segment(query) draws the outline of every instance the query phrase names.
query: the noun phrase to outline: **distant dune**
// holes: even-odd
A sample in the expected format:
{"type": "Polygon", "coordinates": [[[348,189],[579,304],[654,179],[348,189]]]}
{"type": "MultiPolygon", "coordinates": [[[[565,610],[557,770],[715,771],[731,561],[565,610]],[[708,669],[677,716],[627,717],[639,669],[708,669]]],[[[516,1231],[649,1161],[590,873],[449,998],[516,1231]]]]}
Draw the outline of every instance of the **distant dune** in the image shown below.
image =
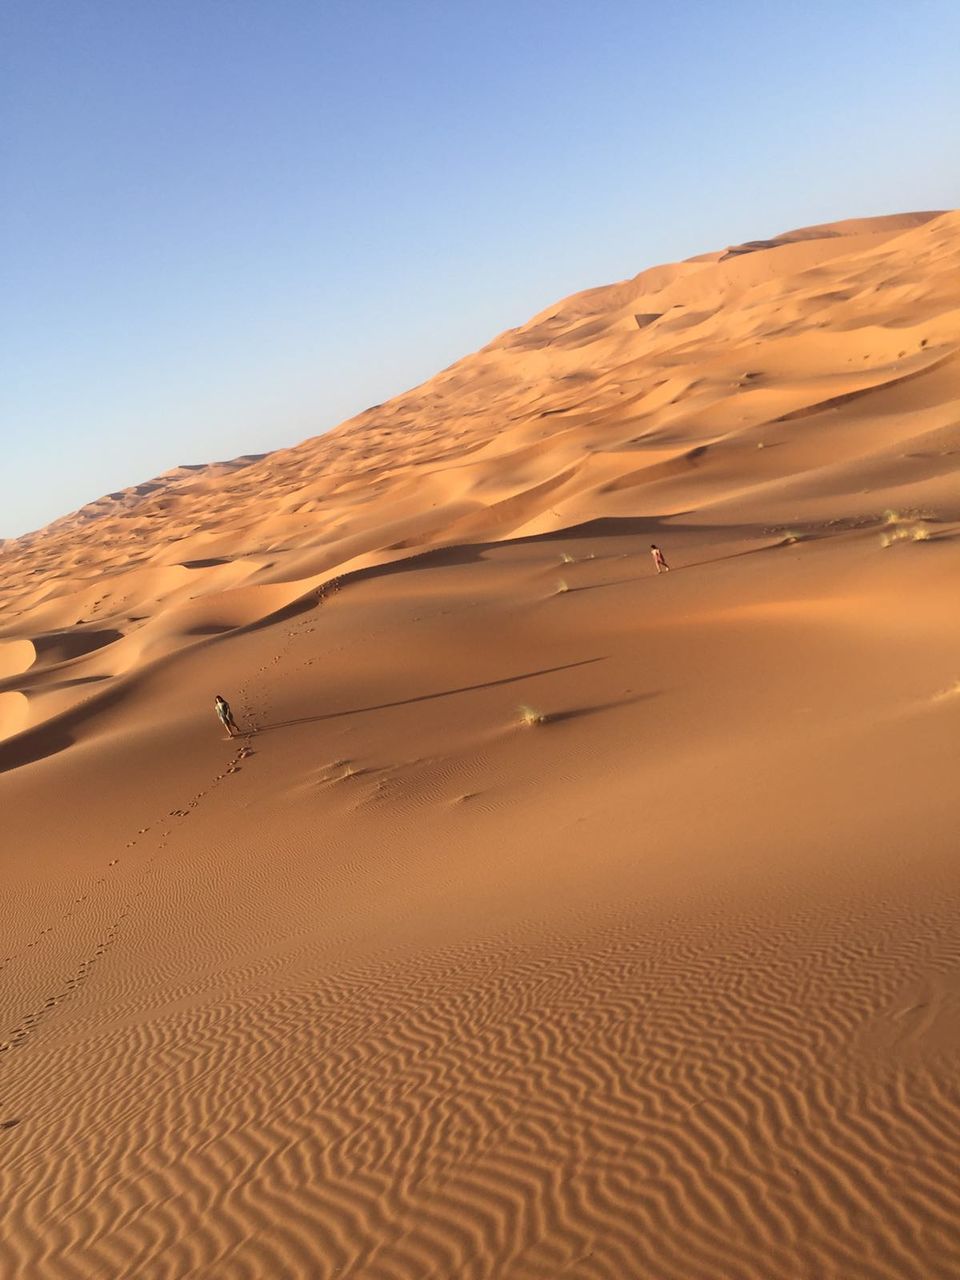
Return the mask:
{"type": "Polygon", "coordinates": [[[728,247],[563,300],[412,390],[290,450],[174,469],[0,546],[0,1196],[0,1276],[28,1280],[549,1280],[956,1280],[960,1269],[960,895],[956,761],[960,713],[960,212],[926,212],[830,224],[728,247]],[[230,699],[244,736],[226,740],[211,710],[215,692],[230,699]],[[657,575],[649,546],[662,547],[671,572],[657,575]]]}

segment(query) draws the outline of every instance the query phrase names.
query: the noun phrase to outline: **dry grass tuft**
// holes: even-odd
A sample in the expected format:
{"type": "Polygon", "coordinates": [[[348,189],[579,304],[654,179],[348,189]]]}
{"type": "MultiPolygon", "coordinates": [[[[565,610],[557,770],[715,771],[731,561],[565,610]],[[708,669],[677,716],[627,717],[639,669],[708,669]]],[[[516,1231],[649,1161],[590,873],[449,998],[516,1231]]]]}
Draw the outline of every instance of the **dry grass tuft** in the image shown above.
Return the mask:
{"type": "Polygon", "coordinates": [[[523,704],[518,707],[518,716],[521,724],[525,727],[533,727],[545,724],[547,719],[546,715],[540,712],[528,705],[523,704]]]}
{"type": "Polygon", "coordinates": [[[882,548],[887,548],[901,542],[910,541],[919,542],[931,540],[931,532],[921,524],[911,526],[897,526],[882,534],[880,540],[882,548]]]}
{"type": "Polygon", "coordinates": [[[888,508],[884,513],[884,524],[887,530],[880,535],[881,548],[887,548],[900,542],[911,541],[930,541],[933,535],[924,522],[930,517],[921,512],[899,512],[888,508]]]}

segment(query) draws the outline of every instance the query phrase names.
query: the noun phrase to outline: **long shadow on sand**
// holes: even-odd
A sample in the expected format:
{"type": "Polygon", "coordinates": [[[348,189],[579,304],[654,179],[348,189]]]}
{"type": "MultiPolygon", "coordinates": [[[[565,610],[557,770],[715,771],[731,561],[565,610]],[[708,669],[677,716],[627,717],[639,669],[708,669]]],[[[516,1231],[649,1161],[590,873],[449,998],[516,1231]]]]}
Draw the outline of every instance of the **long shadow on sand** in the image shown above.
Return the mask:
{"type": "Polygon", "coordinates": [[[548,725],[561,724],[595,715],[607,711],[618,710],[628,706],[651,700],[660,696],[660,691],[649,691],[602,703],[597,703],[546,714],[543,722],[548,725]]]}
{"type": "Polygon", "coordinates": [[[305,724],[315,723],[362,713],[384,710],[453,696],[468,692],[508,685],[548,674],[574,669],[606,660],[606,654],[592,658],[548,668],[543,668],[508,677],[476,684],[438,691],[390,702],[277,722],[259,727],[258,733],[305,724]]]}
{"type": "MultiPolygon", "coordinates": [[[[650,581],[660,576],[647,570],[630,577],[626,577],[605,582],[591,583],[566,587],[566,594],[573,594],[611,588],[623,585],[632,585],[645,581],[650,581]]],[[[771,547],[749,548],[743,551],[726,554],[695,562],[673,564],[670,571],[675,572],[722,562],[728,560],[737,559],[763,551],[775,549],[784,544],[778,543],[771,547]]],[[[638,558],[645,560],[648,552],[643,551],[634,553],[638,558]]]]}
{"type": "MultiPolygon", "coordinates": [[[[776,551],[805,542],[809,542],[828,535],[820,534],[815,535],[806,533],[792,538],[789,542],[782,538],[772,543],[712,557],[698,561],[674,564],[671,568],[672,572],[714,565],[723,562],[776,551]]],[[[566,588],[569,594],[610,588],[622,585],[630,585],[659,576],[648,571],[629,578],[623,578],[605,582],[585,584],[566,588]]],[[[646,550],[635,553],[640,558],[646,558],[646,550]]]]}

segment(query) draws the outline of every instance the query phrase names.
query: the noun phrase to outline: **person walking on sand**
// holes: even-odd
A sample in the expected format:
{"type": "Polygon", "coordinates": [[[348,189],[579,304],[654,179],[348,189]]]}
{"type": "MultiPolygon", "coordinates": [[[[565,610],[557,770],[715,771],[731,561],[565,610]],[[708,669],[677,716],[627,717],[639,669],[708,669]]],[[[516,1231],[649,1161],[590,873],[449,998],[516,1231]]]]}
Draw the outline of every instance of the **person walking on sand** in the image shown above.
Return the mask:
{"type": "Polygon", "coordinates": [[[655,544],[651,544],[651,555],[658,575],[663,572],[669,572],[669,566],[666,561],[662,551],[659,546],[655,544]]]}
{"type": "Polygon", "coordinates": [[[215,698],[215,709],[218,717],[231,738],[241,734],[241,731],[235,720],[229,704],[219,693],[215,698]]]}

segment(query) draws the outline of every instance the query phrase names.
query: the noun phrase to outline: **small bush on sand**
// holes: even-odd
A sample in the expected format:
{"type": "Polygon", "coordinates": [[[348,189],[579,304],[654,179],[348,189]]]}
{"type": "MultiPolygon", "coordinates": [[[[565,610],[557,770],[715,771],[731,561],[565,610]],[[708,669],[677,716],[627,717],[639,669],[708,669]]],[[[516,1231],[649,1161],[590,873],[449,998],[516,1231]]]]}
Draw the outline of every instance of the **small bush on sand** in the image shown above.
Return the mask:
{"type": "Polygon", "coordinates": [[[534,727],[546,723],[546,716],[529,705],[523,704],[518,709],[518,714],[521,725],[525,727],[534,727]]]}
{"type": "Polygon", "coordinates": [[[557,594],[568,592],[570,588],[568,584],[565,579],[560,579],[557,586],[557,594]]]}
{"type": "Polygon", "coordinates": [[[931,539],[931,533],[924,522],[927,516],[919,512],[909,513],[888,509],[884,514],[885,531],[880,535],[881,547],[886,548],[905,541],[926,541],[931,539]]]}
{"type": "Polygon", "coordinates": [[[893,527],[881,534],[881,547],[887,548],[901,542],[910,541],[919,542],[931,540],[931,532],[921,524],[916,525],[902,525],[893,527]]]}
{"type": "Polygon", "coordinates": [[[568,553],[563,553],[560,558],[561,564],[571,564],[575,562],[574,557],[568,553]]]}

